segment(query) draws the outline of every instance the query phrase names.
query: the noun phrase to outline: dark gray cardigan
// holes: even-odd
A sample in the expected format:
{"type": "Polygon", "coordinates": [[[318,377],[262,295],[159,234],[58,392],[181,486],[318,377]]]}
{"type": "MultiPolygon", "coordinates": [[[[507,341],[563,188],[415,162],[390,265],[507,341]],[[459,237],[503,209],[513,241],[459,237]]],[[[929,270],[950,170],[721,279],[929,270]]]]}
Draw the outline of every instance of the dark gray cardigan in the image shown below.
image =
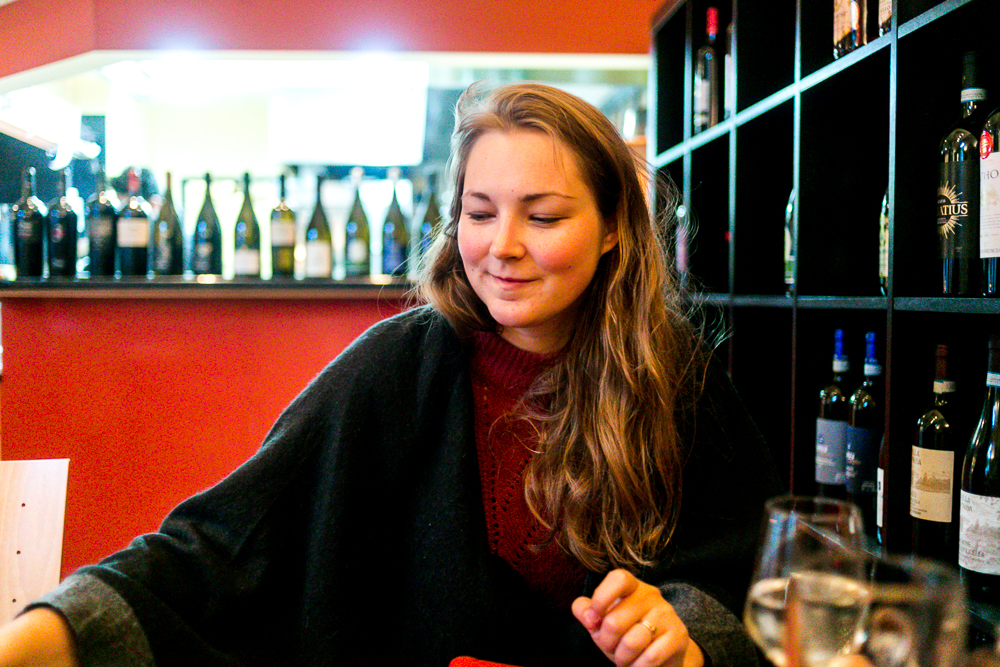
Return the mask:
{"type": "MultiPolygon", "coordinates": [[[[465,655],[520,665],[609,665],[567,609],[552,610],[528,590],[515,572],[488,549],[474,443],[471,390],[466,353],[450,326],[431,309],[421,307],[375,325],[332,362],[280,416],[259,452],[219,484],[177,506],[156,533],[139,537],[126,549],[71,576],[41,602],[62,611],[74,627],[84,665],[328,665],[387,665],[446,666],[454,656],[465,655]]],[[[714,363],[694,415],[681,416],[691,447],[684,470],[682,509],[675,534],[658,567],[640,574],[645,581],[660,586],[714,666],[755,664],[756,655],[739,622],[764,500],[781,491],[769,453],[725,374],[714,363]]],[[[593,573],[580,594],[589,594],[603,575],[593,573]]]]}

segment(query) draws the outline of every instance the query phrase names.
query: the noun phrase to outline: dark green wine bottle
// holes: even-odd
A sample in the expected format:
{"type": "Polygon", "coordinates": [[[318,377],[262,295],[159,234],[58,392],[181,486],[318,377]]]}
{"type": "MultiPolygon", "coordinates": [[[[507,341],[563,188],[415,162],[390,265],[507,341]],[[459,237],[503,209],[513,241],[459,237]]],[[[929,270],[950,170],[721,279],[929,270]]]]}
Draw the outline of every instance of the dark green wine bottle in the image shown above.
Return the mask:
{"type": "Polygon", "coordinates": [[[76,276],[77,252],[77,225],[78,217],[69,202],[66,195],[68,186],[69,170],[65,169],[59,172],[57,197],[49,204],[48,219],[48,232],[49,240],[48,255],[49,277],[72,277],[76,276]]]}
{"type": "Polygon", "coordinates": [[[436,177],[432,174],[428,177],[427,186],[423,199],[413,219],[412,232],[414,251],[411,256],[419,264],[427,252],[436,235],[441,223],[441,211],[436,190],[436,177]]]}
{"type": "Polygon", "coordinates": [[[310,278],[332,278],[332,237],[322,202],[321,193],[324,176],[317,176],[316,201],[312,217],[305,233],[305,277],[310,278]]]}
{"type": "Polygon", "coordinates": [[[209,274],[220,275],[222,271],[222,251],[221,229],[211,196],[211,174],[205,173],[205,200],[197,219],[192,237],[191,269],[194,274],[209,274]]]}
{"type": "Polygon", "coordinates": [[[393,276],[407,276],[409,263],[408,258],[411,234],[409,230],[408,222],[402,212],[397,196],[399,173],[399,168],[391,168],[389,172],[389,178],[392,183],[393,189],[392,197],[383,226],[382,255],[382,274],[393,276]]]}
{"type": "Polygon", "coordinates": [[[360,187],[363,176],[363,170],[359,167],[354,167],[351,172],[351,177],[354,188],[354,200],[345,227],[345,258],[344,262],[345,276],[350,277],[356,277],[369,276],[371,272],[370,259],[370,234],[368,220],[361,202],[360,187]]]}
{"type": "Polygon", "coordinates": [[[115,271],[115,259],[118,211],[119,203],[113,191],[108,189],[105,171],[102,167],[97,174],[97,191],[88,200],[85,211],[85,218],[88,240],[88,262],[90,277],[113,276],[115,271]]]}
{"type": "Polygon", "coordinates": [[[183,232],[178,214],[172,196],[172,173],[166,172],[166,187],[158,218],[153,228],[153,240],[152,247],[153,255],[152,264],[154,275],[179,275],[183,273],[183,232]]]}
{"type": "Polygon", "coordinates": [[[47,211],[45,205],[35,195],[35,168],[29,167],[22,172],[22,197],[11,207],[11,216],[15,236],[14,240],[15,262],[18,277],[42,277],[44,268],[45,222],[47,211]]]}
{"type": "Polygon", "coordinates": [[[150,206],[141,195],[141,183],[140,174],[136,169],[130,168],[127,174],[129,195],[118,215],[116,263],[118,273],[122,276],[146,276],[149,269],[150,215],[150,206]]]}
{"type": "Polygon", "coordinates": [[[280,197],[278,205],[274,208],[271,214],[271,228],[272,272],[273,277],[291,277],[295,274],[296,217],[295,213],[288,205],[286,199],[286,177],[283,173],[279,179],[280,197]]]}
{"type": "Polygon", "coordinates": [[[244,200],[236,222],[234,233],[234,275],[238,276],[259,277],[261,261],[260,254],[260,232],[259,225],[253,210],[250,192],[250,173],[245,173],[243,177],[244,189],[244,200]]]}

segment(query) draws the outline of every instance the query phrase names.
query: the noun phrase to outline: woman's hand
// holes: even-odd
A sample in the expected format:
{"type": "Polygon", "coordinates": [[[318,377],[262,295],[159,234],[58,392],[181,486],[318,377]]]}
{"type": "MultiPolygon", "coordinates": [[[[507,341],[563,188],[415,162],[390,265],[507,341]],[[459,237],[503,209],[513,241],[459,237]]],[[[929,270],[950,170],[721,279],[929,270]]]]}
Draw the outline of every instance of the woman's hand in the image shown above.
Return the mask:
{"type": "Polygon", "coordinates": [[[592,598],[580,597],[572,605],[573,614],[590,633],[595,644],[619,667],[703,667],[704,657],[699,647],[689,638],[687,628],[656,588],[639,580],[625,570],[616,570],[609,573],[595,591],[592,598]]]}

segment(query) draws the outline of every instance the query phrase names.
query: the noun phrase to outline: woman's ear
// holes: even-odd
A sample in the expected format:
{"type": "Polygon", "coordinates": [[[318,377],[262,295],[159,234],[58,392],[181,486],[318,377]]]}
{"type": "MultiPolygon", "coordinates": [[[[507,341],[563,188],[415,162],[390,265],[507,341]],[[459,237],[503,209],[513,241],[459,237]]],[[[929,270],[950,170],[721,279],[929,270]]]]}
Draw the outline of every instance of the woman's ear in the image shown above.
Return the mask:
{"type": "Polygon", "coordinates": [[[618,244],[618,229],[617,222],[611,219],[605,220],[605,229],[608,230],[603,239],[601,249],[601,253],[602,255],[608,252],[618,244]]]}

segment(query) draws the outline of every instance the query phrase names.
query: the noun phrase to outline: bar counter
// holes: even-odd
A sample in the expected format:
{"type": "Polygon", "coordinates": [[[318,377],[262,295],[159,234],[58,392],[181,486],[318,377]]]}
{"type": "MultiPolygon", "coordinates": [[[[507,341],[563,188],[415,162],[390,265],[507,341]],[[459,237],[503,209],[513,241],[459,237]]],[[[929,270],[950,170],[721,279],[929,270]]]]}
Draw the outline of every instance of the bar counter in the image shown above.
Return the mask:
{"type": "Polygon", "coordinates": [[[215,483],[255,453],[279,413],[324,366],[371,325],[405,308],[409,286],[404,281],[222,280],[208,283],[188,279],[21,280],[1,283],[3,370],[0,385],[0,456],[3,460],[70,458],[62,575],[124,547],[137,534],[156,530],[163,516],[181,500],[215,483]]]}

